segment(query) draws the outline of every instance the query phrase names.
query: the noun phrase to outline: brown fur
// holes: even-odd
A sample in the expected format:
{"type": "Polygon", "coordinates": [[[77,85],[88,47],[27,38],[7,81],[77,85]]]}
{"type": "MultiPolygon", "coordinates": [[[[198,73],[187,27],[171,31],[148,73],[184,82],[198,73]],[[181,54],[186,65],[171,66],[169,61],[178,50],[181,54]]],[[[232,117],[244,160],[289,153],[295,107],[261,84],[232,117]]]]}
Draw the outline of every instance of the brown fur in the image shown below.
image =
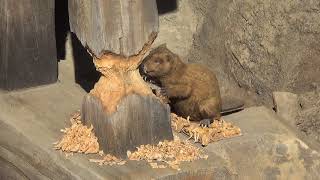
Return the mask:
{"type": "Polygon", "coordinates": [[[183,117],[190,116],[191,120],[199,121],[205,119],[220,119],[221,115],[221,99],[218,81],[214,73],[205,67],[197,64],[184,64],[178,56],[167,49],[165,45],[162,45],[150,52],[150,54],[143,60],[143,69],[144,73],[159,80],[171,102],[172,107],[174,112],[183,117]]]}

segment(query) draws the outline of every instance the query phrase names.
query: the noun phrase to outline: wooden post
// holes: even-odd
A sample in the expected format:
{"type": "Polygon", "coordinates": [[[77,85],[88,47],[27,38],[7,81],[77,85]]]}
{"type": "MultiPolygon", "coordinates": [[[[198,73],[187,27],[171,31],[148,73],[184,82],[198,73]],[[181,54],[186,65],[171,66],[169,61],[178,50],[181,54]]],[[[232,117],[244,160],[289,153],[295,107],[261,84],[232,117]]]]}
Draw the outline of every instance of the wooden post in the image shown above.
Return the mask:
{"type": "Polygon", "coordinates": [[[57,62],[55,42],[54,9],[54,0],[48,0],[44,1],[40,0],[13,0],[0,0],[0,89],[11,90],[15,89],[31,87],[55,82],[57,79],[57,62]]]}
{"type": "Polygon", "coordinates": [[[108,0],[95,0],[91,1],[83,0],[69,0],[70,28],[77,36],[83,45],[87,47],[93,57],[94,63],[98,71],[102,72],[102,76],[95,86],[84,99],[82,107],[82,112],[83,122],[88,125],[92,124],[100,145],[105,152],[120,156],[125,156],[127,150],[132,150],[136,147],[142,144],[153,144],[166,139],[170,140],[173,138],[170,121],[170,110],[168,105],[164,104],[154,96],[151,90],[146,84],[140,76],[138,68],[145,54],[148,50],[156,37],[158,30],[158,16],[155,0],[120,0],[116,1],[108,0]]]}

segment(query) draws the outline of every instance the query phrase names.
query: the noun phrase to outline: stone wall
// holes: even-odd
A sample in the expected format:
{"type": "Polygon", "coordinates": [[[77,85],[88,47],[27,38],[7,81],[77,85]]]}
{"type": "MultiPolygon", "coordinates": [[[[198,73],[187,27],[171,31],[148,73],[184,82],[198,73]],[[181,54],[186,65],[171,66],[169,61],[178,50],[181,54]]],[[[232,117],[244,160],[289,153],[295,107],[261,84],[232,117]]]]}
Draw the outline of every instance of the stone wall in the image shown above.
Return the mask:
{"type": "Polygon", "coordinates": [[[228,13],[226,20],[225,30],[228,35],[225,44],[227,52],[230,58],[227,59],[231,71],[237,82],[243,86],[256,92],[266,103],[270,98],[271,92],[276,90],[287,91],[299,94],[311,90],[316,83],[320,83],[320,5],[319,1],[313,0],[302,1],[292,0],[281,1],[269,0],[246,0],[242,1],[238,0],[229,4],[228,13]]]}

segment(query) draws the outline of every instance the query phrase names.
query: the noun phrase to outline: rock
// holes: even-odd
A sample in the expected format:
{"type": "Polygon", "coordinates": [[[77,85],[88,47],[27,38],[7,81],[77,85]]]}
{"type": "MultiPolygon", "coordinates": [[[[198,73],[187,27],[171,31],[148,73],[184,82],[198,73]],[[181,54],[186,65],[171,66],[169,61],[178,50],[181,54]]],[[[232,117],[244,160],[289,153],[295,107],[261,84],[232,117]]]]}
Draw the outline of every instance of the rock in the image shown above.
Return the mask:
{"type": "MultiPolygon", "coordinates": [[[[192,47],[193,39],[193,34],[195,34],[197,30],[196,24],[199,19],[197,15],[193,10],[192,5],[188,0],[184,1],[178,0],[176,10],[169,11],[163,14],[159,14],[159,32],[158,36],[153,45],[154,48],[164,43],[167,43],[167,47],[172,51],[182,57],[186,63],[188,59],[186,58],[189,52],[192,47]]],[[[169,4],[167,0],[161,0],[157,1],[158,5],[158,10],[161,11],[159,7],[163,6],[162,3],[167,3],[167,6],[175,6],[174,1],[169,4]]]]}
{"type": "Polygon", "coordinates": [[[292,126],[292,127],[296,127],[296,119],[301,109],[299,106],[298,97],[298,95],[288,92],[273,92],[273,100],[276,113],[292,126]]]}
{"type": "Polygon", "coordinates": [[[0,162],[0,179],[13,180],[27,180],[28,178],[16,167],[9,162],[4,160],[1,157],[0,162]]]}
{"type": "Polygon", "coordinates": [[[289,91],[295,93],[299,93],[310,90],[312,82],[320,83],[319,77],[320,75],[319,67],[320,63],[319,58],[320,53],[318,48],[319,44],[320,33],[319,29],[320,25],[320,7],[318,1],[282,1],[281,3],[271,0],[257,0],[259,1],[248,0],[242,1],[236,0],[229,4],[229,11],[228,16],[225,20],[226,24],[224,30],[228,33],[226,41],[226,47],[230,56],[228,63],[231,71],[237,78],[237,82],[255,91],[261,91],[260,97],[266,102],[272,91],[280,90],[289,91]]]}
{"type": "Polygon", "coordinates": [[[316,90],[304,93],[304,94],[299,95],[299,102],[302,108],[302,110],[299,114],[298,118],[297,119],[297,123],[298,129],[299,129],[307,135],[313,138],[319,142],[320,142],[320,90],[316,90]]]}
{"type": "Polygon", "coordinates": [[[232,168],[233,172],[237,174],[237,179],[318,179],[320,163],[320,156],[319,151],[314,149],[313,145],[319,145],[318,143],[305,141],[306,138],[294,133],[291,129],[284,126],[273,111],[263,107],[250,107],[238,113],[229,115],[224,118],[225,120],[233,123],[237,126],[241,128],[242,136],[215,143],[209,144],[206,148],[209,152],[213,152],[223,157],[232,168]]]}

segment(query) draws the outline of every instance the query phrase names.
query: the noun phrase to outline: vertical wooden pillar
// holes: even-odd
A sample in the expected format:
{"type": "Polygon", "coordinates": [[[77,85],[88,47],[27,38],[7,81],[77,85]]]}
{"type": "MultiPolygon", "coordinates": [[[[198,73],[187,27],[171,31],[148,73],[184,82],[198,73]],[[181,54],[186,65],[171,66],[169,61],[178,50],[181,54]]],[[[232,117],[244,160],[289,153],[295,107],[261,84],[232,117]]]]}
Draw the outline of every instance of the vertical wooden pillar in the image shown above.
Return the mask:
{"type": "Polygon", "coordinates": [[[57,79],[57,63],[55,42],[54,13],[54,0],[0,0],[0,89],[11,90],[15,89],[31,87],[55,82],[57,79]]]}
{"type": "Polygon", "coordinates": [[[83,122],[88,125],[92,124],[100,145],[105,153],[111,153],[115,155],[124,156],[127,150],[132,150],[136,147],[142,144],[150,144],[157,143],[162,140],[173,138],[170,121],[170,110],[168,105],[162,103],[153,94],[151,90],[142,79],[139,73],[138,67],[142,61],[142,58],[149,49],[158,32],[158,14],[155,0],[94,0],[90,1],[86,0],[69,0],[69,14],[71,31],[75,33],[83,45],[86,46],[91,53],[97,70],[101,72],[102,76],[93,89],[84,99],[82,107],[82,112],[83,122]]]}

